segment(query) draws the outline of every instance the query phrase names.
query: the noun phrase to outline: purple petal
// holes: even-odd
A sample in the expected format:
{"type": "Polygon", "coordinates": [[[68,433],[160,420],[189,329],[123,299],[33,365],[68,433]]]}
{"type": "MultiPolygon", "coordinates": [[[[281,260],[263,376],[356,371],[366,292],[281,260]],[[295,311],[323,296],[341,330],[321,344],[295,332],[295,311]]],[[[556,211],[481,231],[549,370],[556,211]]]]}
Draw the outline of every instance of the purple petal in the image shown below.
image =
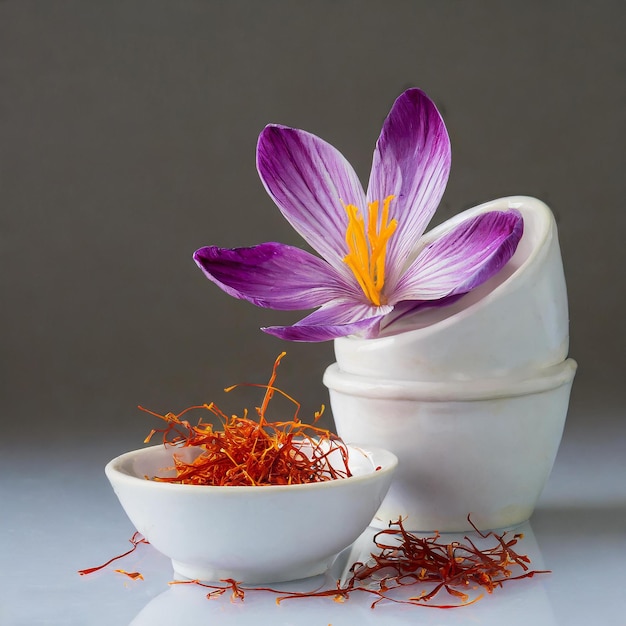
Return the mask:
{"type": "Polygon", "coordinates": [[[327,304],[292,326],[274,327],[267,327],[262,330],[279,338],[294,341],[317,342],[355,334],[368,339],[377,335],[382,318],[393,309],[389,306],[375,308],[366,304],[358,305],[344,301],[344,302],[327,304]]]}
{"type": "Polygon", "coordinates": [[[406,317],[415,315],[417,313],[430,308],[437,308],[451,305],[465,294],[453,294],[453,295],[435,300],[418,300],[420,301],[406,300],[394,306],[393,312],[385,318],[381,325],[381,329],[390,327],[406,317]]]}
{"type": "Polygon", "coordinates": [[[403,265],[417,241],[422,235],[436,210],[445,189],[450,169],[451,153],[449,137],[442,118],[432,101],[420,89],[410,89],[398,97],[385,121],[374,153],[373,164],[367,194],[368,201],[381,200],[392,194],[396,197],[390,204],[390,218],[396,218],[399,224],[388,246],[388,284],[393,285],[399,278],[403,265]]]}
{"type": "Polygon", "coordinates": [[[303,250],[277,243],[265,243],[249,248],[226,249],[215,247],[204,247],[194,252],[194,259],[207,277],[231,296],[249,301],[258,306],[282,310],[294,310],[315,308],[334,298],[350,297],[350,286],[343,283],[341,278],[327,263],[303,250]]]}
{"type": "Polygon", "coordinates": [[[261,178],[268,192],[288,221],[319,254],[344,276],[352,276],[342,259],[347,251],[345,240],[347,217],[343,204],[353,204],[362,208],[365,203],[365,195],[361,184],[353,169],[344,157],[332,146],[310,133],[277,125],[269,125],[260,134],[257,147],[257,167],[261,178]]]}
{"type": "Polygon", "coordinates": [[[523,233],[523,220],[521,214],[514,210],[504,212],[498,211],[484,213],[463,222],[428,246],[422,251],[403,277],[393,295],[393,302],[408,300],[433,300],[467,292],[483,283],[500,270],[513,255],[523,233]]]}

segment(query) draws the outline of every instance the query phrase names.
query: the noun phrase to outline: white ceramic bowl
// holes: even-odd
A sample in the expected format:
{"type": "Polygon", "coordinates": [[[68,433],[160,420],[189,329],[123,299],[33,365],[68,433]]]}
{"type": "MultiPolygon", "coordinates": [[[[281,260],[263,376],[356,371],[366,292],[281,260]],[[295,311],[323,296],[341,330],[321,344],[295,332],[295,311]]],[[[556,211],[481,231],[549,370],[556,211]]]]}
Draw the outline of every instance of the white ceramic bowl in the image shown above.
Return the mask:
{"type": "Polygon", "coordinates": [[[356,440],[374,443],[394,452],[399,460],[399,465],[385,501],[377,513],[373,525],[384,528],[388,521],[403,516],[407,530],[460,532],[471,529],[466,516],[471,513],[473,522],[482,530],[514,527],[529,519],[552,468],[562,435],[576,363],[570,358],[562,363],[525,376],[473,381],[445,382],[416,382],[367,378],[345,373],[335,363],[325,371],[324,382],[329,389],[331,406],[337,432],[346,442],[356,440]]]}
{"type": "Polygon", "coordinates": [[[367,340],[351,337],[335,339],[335,353],[340,369],[351,374],[392,379],[431,381],[449,381],[488,378],[513,374],[522,374],[560,363],[567,357],[569,345],[569,325],[567,295],[556,225],[552,213],[544,203],[534,198],[515,196],[493,201],[468,210],[445,222],[425,235],[422,243],[428,243],[462,221],[487,211],[517,209],[524,217],[524,234],[513,257],[499,273],[484,284],[449,306],[428,309],[399,325],[392,326],[395,334],[367,340]]]}
{"type": "Polygon", "coordinates": [[[182,456],[195,454],[193,448],[174,448],[160,445],[126,453],[108,462],[105,472],[126,513],[137,529],[159,551],[171,558],[176,577],[209,581],[231,578],[241,582],[256,584],[299,579],[323,573],[332,563],[338,553],[352,543],[367,527],[386,494],[398,459],[390,452],[372,447],[349,446],[349,466],[353,477],[324,482],[289,486],[214,487],[163,483],[147,480],[145,476],[163,475],[162,469],[172,465],[173,452],[182,456]]]}

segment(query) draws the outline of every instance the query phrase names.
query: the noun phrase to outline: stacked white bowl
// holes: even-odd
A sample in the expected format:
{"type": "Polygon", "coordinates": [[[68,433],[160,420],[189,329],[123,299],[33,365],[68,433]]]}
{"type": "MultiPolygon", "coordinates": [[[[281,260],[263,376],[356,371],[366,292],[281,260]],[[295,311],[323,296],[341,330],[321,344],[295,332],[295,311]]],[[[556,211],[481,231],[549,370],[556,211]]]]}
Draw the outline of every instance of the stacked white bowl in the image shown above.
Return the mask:
{"type": "Polygon", "coordinates": [[[475,525],[482,529],[511,528],[529,519],[551,470],[562,435],[576,363],[568,358],[569,334],[567,294],[555,220],[548,206],[534,198],[518,196],[499,199],[463,212],[426,234],[428,242],[462,221],[485,211],[517,209],[524,217],[524,234],[513,257],[495,277],[449,306],[428,309],[376,339],[342,338],[335,341],[336,362],[326,370],[324,377],[338,434],[347,442],[376,445],[390,450],[399,457],[399,467],[387,496],[372,524],[382,527],[401,516],[407,529],[421,531],[465,531],[475,525]]]}

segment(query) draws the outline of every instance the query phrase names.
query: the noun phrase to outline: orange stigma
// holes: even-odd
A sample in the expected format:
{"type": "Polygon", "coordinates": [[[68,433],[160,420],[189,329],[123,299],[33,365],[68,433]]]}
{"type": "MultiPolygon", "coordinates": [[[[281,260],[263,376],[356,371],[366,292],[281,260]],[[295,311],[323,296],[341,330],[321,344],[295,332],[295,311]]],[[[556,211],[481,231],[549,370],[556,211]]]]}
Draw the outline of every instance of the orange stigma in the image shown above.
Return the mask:
{"type": "Polygon", "coordinates": [[[355,205],[343,205],[349,218],[345,237],[349,252],[343,259],[355,276],[365,295],[372,304],[379,306],[386,303],[382,291],[385,281],[385,263],[388,243],[397,227],[397,220],[393,219],[389,222],[389,205],[396,196],[390,195],[383,200],[382,214],[379,219],[379,201],[368,202],[368,215],[367,228],[364,219],[355,205]]]}

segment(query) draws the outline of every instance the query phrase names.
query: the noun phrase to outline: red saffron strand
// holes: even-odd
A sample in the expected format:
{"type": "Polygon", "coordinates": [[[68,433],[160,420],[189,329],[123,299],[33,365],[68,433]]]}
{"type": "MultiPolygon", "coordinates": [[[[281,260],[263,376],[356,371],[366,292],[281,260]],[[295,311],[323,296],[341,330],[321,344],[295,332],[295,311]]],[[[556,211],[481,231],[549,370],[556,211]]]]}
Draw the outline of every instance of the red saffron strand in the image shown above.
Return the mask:
{"type": "Polygon", "coordinates": [[[351,567],[352,577],[342,586],[338,580],[336,587],[309,592],[288,592],[266,587],[245,587],[231,579],[223,580],[224,585],[203,583],[199,581],[174,581],[169,584],[195,584],[208,589],[207,598],[215,598],[230,590],[232,601],[243,600],[247,591],[262,591],[277,594],[276,603],[294,599],[322,597],[331,597],[336,602],[344,602],[355,592],[373,595],[372,610],[382,601],[429,608],[450,609],[473,605],[485,596],[481,593],[471,598],[467,591],[482,588],[491,593],[505,582],[522,579],[549,572],[529,569],[530,558],[519,554],[512,549],[523,536],[518,534],[510,538],[508,533],[477,533],[484,539],[495,538],[495,546],[480,550],[471,539],[465,537],[463,542],[442,543],[438,533],[423,539],[405,530],[401,519],[375,534],[374,543],[379,550],[368,563],[355,562],[351,567]],[[432,589],[404,599],[394,597],[389,593],[402,588],[408,588],[418,585],[433,584],[432,589]],[[435,603],[431,601],[444,592],[456,599],[457,603],[435,603]],[[512,575],[514,566],[522,569],[522,574],[512,575]]]}
{"type": "MultiPolygon", "coordinates": [[[[198,580],[173,581],[169,584],[193,584],[208,589],[207,599],[217,598],[230,590],[232,602],[244,600],[246,591],[270,592],[278,595],[276,603],[299,598],[332,597],[335,602],[345,602],[354,593],[366,593],[373,596],[372,609],[384,601],[415,606],[442,609],[458,608],[471,605],[483,598],[483,593],[471,598],[465,590],[483,588],[490,594],[505,582],[530,578],[550,571],[529,569],[530,559],[512,549],[524,535],[516,534],[511,538],[506,534],[476,532],[484,539],[495,538],[496,546],[480,550],[468,536],[464,537],[464,542],[442,543],[438,533],[428,537],[419,537],[405,530],[401,519],[375,534],[374,544],[379,550],[377,554],[371,553],[369,563],[356,562],[351,566],[352,577],[342,586],[338,580],[336,587],[309,592],[288,592],[268,587],[245,587],[233,579],[223,579],[221,585],[204,583],[198,580]],[[388,592],[427,583],[434,585],[432,589],[406,599],[394,598],[388,592]],[[457,599],[458,603],[431,603],[443,591],[457,599]],[[521,567],[522,573],[513,575],[513,567],[521,567]]],[[[149,543],[136,531],[129,541],[133,547],[126,552],[110,559],[102,565],[78,571],[82,575],[91,574],[134,552],[141,543],[149,543]]],[[[115,572],[123,574],[134,580],[143,579],[142,573],[116,569],[115,572]]]]}
{"type": "Polygon", "coordinates": [[[314,424],[303,423],[298,416],[301,405],[293,398],[275,386],[278,365],[286,353],[282,352],[276,359],[268,383],[264,385],[247,383],[226,388],[227,393],[239,386],[263,387],[265,391],[261,406],[256,408],[258,421],[249,419],[245,410],[242,417],[226,415],[213,403],[189,407],[178,414],[168,413],[164,415],[139,407],[150,414],[165,421],[167,425],[161,429],[153,429],[146,439],[147,444],[156,433],[161,433],[164,445],[177,445],[183,448],[193,447],[198,449],[198,455],[190,461],[174,454],[174,476],[154,476],[152,480],[171,483],[218,486],[254,486],[298,484],[326,481],[350,476],[347,447],[337,435],[314,425],[322,415],[324,407],[314,414],[314,424]],[[296,406],[291,420],[270,422],[266,415],[269,403],[276,392],[296,406]],[[213,425],[200,419],[194,426],[184,416],[192,410],[206,410],[223,422],[222,431],[214,430],[213,425]]]}
{"type": "Polygon", "coordinates": [[[133,547],[125,553],[116,556],[110,559],[101,565],[94,567],[77,571],[81,575],[87,575],[103,569],[115,561],[123,558],[134,552],[140,544],[147,544],[149,543],[137,530],[133,535],[130,540],[129,540],[133,547]]]}

